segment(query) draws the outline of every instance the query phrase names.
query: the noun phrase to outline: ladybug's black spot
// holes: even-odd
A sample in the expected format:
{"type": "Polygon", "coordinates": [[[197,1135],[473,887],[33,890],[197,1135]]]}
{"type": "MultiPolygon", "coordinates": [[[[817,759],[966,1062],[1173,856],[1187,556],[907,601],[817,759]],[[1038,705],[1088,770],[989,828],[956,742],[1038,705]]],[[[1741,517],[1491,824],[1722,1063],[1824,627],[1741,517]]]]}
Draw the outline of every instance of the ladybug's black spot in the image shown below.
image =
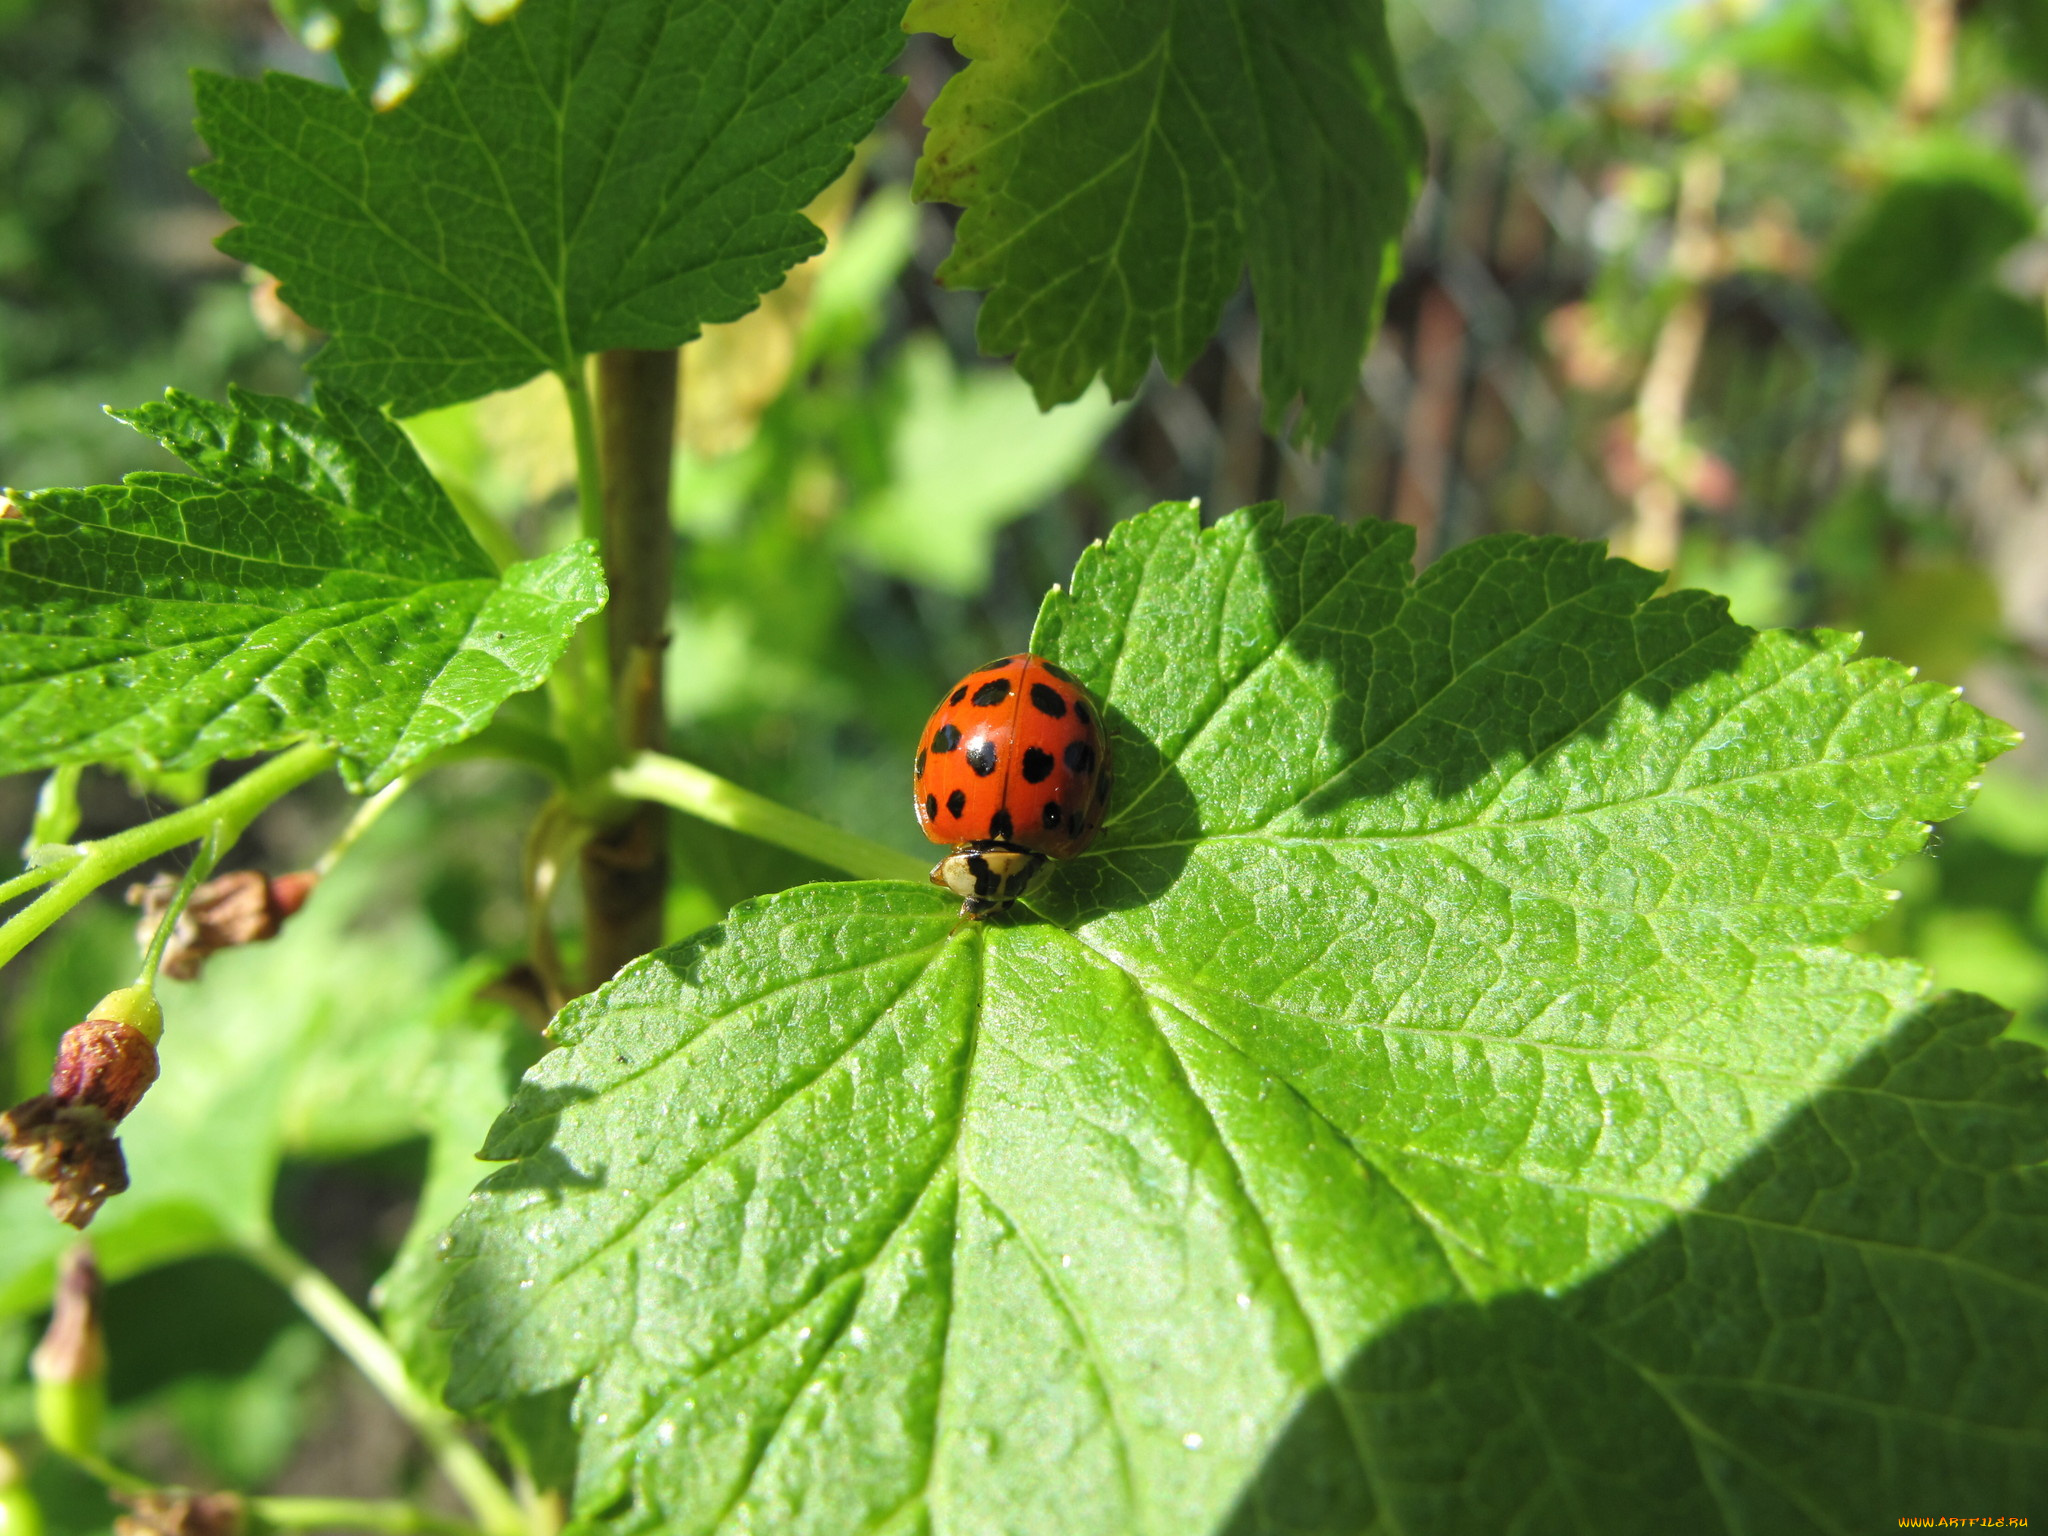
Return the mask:
{"type": "Polygon", "coordinates": [[[1048,801],[1044,806],[1042,818],[1044,828],[1048,830],[1057,830],[1061,824],[1062,812],[1058,801],[1048,801]]]}
{"type": "Polygon", "coordinates": [[[1085,701],[1076,698],[1074,702],[1074,710],[1077,720],[1085,727],[1092,724],[1091,713],[1085,701]]]}
{"type": "Polygon", "coordinates": [[[914,778],[921,779],[924,775],[927,758],[925,751],[920,750],[915,761],[914,772],[914,778]]]}
{"type": "Polygon", "coordinates": [[[991,840],[1006,841],[1013,835],[1014,827],[1012,817],[1007,809],[996,811],[991,819],[989,833],[991,840]]]}
{"type": "Polygon", "coordinates": [[[1024,752],[1021,768],[1024,779],[1030,783],[1040,783],[1050,775],[1055,766],[1055,759],[1051,754],[1037,747],[1030,747],[1024,752]]]}
{"type": "Polygon", "coordinates": [[[956,725],[948,723],[940,728],[934,735],[930,744],[930,750],[934,753],[942,754],[950,752],[958,746],[961,738],[961,733],[956,725]]]}
{"type": "Polygon", "coordinates": [[[974,670],[982,672],[997,671],[1010,667],[1016,659],[1014,656],[1004,656],[988,662],[974,670]]]}
{"type": "Polygon", "coordinates": [[[949,796],[946,802],[946,807],[950,815],[957,819],[962,815],[966,805],[966,796],[964,791],[956,788],[949,796]]]}
{"type": "Polygon", "coordinates": [[[1078,740],[1068,744],[1064,752],[1064,760],[1069,770],[1078,775],[1091,772],[1095,764],[1095,751],[1090,743],[1078,740]]]}
{"type": "Polygon", "coordinates": [[[1063,668],[1049,662],[1042,662],[1041,664],[1044,670],[1059,680],[1072,683],[1074,680],[1071,674],[1063,668]]]}
{"type": "Polygon", "coordinates": [[[1064,717],[1067,711],[1066,702],[1056,690],[1042,683],[1036,683],[1031,686],[1030,695],[1034,707],[1044,714],[1055,719],[1064,717]]]}
{"type": "Polygon", "coordinates": [[[925,801],[926,820],[935,820],[938,812],[938,802],[935,794],[927,794],[925,801]]]}
{"type": "Polygon", "coordinates": [[[1006,678],[999,678],[982,685],[972,696],[972,703],[978,707],[990,707],[1001,703],[1008,698],[1011,692],[1011,681],[1006,678]]]}
{"type": "Polygon", "coordinates": [[[986,777],[993,772],[997,764],[997,751],[993,743],[983,737],[966,749],[965,758],[968,764],[978,776],[986,777]]]}
{"type": "Polygon", "coordinates": [[[965,684],[959,687],[949,696],[948,703],[952,705],[958,705],[968,693],[965,684]]]}

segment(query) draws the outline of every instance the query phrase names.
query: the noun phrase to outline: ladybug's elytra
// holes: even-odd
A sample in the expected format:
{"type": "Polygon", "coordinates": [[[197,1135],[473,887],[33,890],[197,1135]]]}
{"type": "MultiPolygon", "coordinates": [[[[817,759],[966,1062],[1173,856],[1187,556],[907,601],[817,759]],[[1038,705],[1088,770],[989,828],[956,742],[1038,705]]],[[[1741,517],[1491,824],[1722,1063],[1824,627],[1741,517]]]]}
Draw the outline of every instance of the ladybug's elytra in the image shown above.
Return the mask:
{"type": "Polygon", "coordinates": [[[1101,827],[1111,786],[1108,744],[1098,708],[1071,674],[1035,655],[1018,654],[987,663],[961,679],[932,714],[919,743],[914,774],[916,813],[928,839],[954,848],[932,871],[931,880],[962,898],[961,917],[976,920],[1001,912],[1029,890],[1049,859],[1070,858],[1085,850],[1101,827]]]}

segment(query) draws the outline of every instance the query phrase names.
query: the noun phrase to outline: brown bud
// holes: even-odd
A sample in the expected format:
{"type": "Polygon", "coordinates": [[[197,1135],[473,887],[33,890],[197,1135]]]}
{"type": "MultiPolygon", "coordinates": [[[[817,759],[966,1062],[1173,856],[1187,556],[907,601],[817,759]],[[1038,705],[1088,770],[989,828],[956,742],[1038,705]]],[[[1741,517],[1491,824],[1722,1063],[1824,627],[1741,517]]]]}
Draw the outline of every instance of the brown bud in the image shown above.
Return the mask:
{"type": "Polygon", "coordinates": [[[159,1492],[119,1496],[132,1512],[113,1521],[114,1536],[238,1536],[245,1528],[245,1505],[240,1497],[231,1493],[194,1494],[159,1492]]]}
{"type": "Polygon", "coordinates": [[[0,520],[26,520],[26,515],[20,506],[10,497],[0,495],[0,520]]]}
{"type": "Polygon", "coordinates": [[[68,1105],[89,1105],[100,1109],[110,1122],[118,1123],[130,1113],[159,1075],[156,1046],[134,1025],[103,1019],[90,1019],[69,1029],[62,1038],[50,1080],[50,1096],[68,1105]]]}
{"type": "Polygon", "coordinates": [[[32,1375],[39,1384],[72,1385],[104,1379],[106,1368],[106,1353],[100,1317],[101,1278],[92,1250],[86,1240],[80,1240],[61,1258],[50,1323],[31,1358],[32,1375]]]}
{"type": "MultiPolygon", "coordinates": [[[[1,1150],[27,1176],[52,1186],[48,1201],[57,1217],[83,1229],[106,1199],[128,1188],[125,1161],[113,1127],[136,1106],[159,1073],[154,1041],[135,1023],[96,1017],[70,1028],[61,1040],[48,1091],[0,1113],[1,1150]]],[[[128,992],[109,995],[115,1011],[137,1012],[117,1006],[128,992]]]]}
{"type": "MultiPolygon", "coordinates": [[[[319,877],[308,870],[270,879],[255,871],[242,871],[205,882],[198,887],[177,922],[160,965],[162,974],[181,980],[196,980],[207,959],[218,950],[271,938],[304,903],[319,877]]],[[[161,873],[150,882],[129,886],[126,901],[142,908],[136,931],[138,945],[146,950],[178,889],[177,879],[161,873]]]]}

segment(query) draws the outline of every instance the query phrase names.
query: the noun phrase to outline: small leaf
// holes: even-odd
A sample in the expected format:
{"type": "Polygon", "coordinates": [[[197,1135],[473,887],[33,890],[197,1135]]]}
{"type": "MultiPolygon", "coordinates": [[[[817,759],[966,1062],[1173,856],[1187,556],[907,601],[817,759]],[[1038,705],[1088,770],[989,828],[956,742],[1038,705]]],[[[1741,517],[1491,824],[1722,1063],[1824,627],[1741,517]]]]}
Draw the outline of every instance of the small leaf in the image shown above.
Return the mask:
{"type": "Polygon", "coordinates": [[[456,1225],[454,1401],[473,1406],[578,1385],[579,1512],[616,1530],[1101,1533],[1877,1528],[1907,1509],[2038,1503],[2048,1457],[2035,1365],[2048,1341],[2048,1193],[2034,1168],[2048,1144],[2048,1093],[2035,1052],[1991,1041],[2002,1020],[1980,1002],[1930,1002],[1918,968],[1827,947],[1886,907],[1875,879],[1956,809],[2012,732],[1840,635],[1747,632],[1715,600],[1571,542],[1505,536],[1464,546],[1415,578],[1405,529],[1242,512],[1203,532],[1187,506],[1122,523],[1045,605],[1033,642],[1094,690],[1112,727],[1118,788],[1101,840],[1046,885],[1032,914],[961,930],[941,892],[883,883],[811,886],[739,906],[720,929],[647,958],[571,1008],[486,1150],[503,1159],[456,1225]]]}
{"type": "Polygon", "coordinates": [[[235,391],[227,408],[177,393],[122,416],[188,462],[198,474],[133,473],[120,486],[48,491],[21,498],[27,518],[0,526],[0,772],[135,756],[159,768],[194,767],[315,735],[336,745],[352,787],[374,789],[433,751],[478,731],[507,697],[540,684],[581,620],[603,606],[603,580],[594,547],[586,543],[511,568],[500,578],[396,425],[360,401],[323,391],[312,406],[235,391]]]}
{"type": "Polygon", "coordinates": [[[1003,526],[1051,498],[1076,478],[1123,413],[1099,390],[1068,406],[1040,413],[1023,383],[1006,371],[977,370],[961,375],[937,336],[921,335],[906,343],[899,362],[905,397],[891,433],[890,472],[883,485],[848,511],[837,527],[846,547],[874,568],[968,597],[986,589],[993,569],[995,537],[1003,526]]]}
{"type": "Polygon", "coordinates": [[[517,385],[544,369],[569,374],[582,355],[607,348],[667,348],[692,339],[703,324],[736,319],[824,241],[800,211],[836,177],[902,87],[884,72],[902,46],[888,0],[609,0],[525,0],[509,18],[481,29],[389,112],[350,92],[279,73],[255,81],[199,76],[200,130],[218,158],[197,175],[240,223],[221,248],[280,277],[282,299],[333,339],[312,365],[316,374],[407,415],[517,385]]]}
{"type": "Polygon", "coordinates": [[[1852,328],[1867,339],[1905,356],[1916,357],[1936,345],[1957,309],[1978,302],[2000,256],[2034,231],[2038,221],[2023,171],[2007,154],[1958,133],[1936,133],[1914,141],[1879,190],[1842,233],[1822,275],[1822,290],[1852,328]]]}
{"type": "Polygon", "coordinates": [[[1353,397],[1422,163],[1422,131],[1401,90],[1379,0],[1339,0],[1305,9],[1220,0],[1180,6],[1164,0],[1027,0],[997,7],[978,0],[913,0],[904,27],[946,35],[973,63],[942,90],[927,119],[931,130],[916,176],[916,196],[963,205],[955,249],[938,274],[947,283],[988,290],[977,330],[984,351],[1011,354],[1043,406],[1078,398],[1099,372],[1118,399],[1134,394],[1154,356],[1176,377],[1195,361],[1247,265],[1259,309],[1266,422],[1275,429],[1298,393],[1304,401],[1300,435],[1326,443],[1353,397]]]}

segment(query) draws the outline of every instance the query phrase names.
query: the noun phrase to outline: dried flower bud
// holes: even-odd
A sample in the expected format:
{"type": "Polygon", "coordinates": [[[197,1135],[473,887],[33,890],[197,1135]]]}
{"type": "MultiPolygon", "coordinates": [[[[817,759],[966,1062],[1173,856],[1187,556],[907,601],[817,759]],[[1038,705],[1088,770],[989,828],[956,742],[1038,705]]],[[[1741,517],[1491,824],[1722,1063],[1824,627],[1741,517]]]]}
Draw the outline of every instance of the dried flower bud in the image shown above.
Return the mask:
{"type": "Polygon", "coordinates": [[[0,494],[0,520],[26,520],[26,515],[18,503],[9,497],[0,494]]]}
{"type": "Polygon", "coordinates": [[[246,1528],[245,1505],[240,1497],[231,1493],[189,1494],[163,1492],[119,1496],[132,1513],[116,1518],[113,1525],[115,1536],[237,1536],[246,1528]]]}
{"type": "MultiPolygon", "coordinates": [[[[160,965],[162,974],[181,980],[196,980],[206,960],[218,950],[272,938],[284,922],[303,905],[319,877],[308,870],[271,879],[255,871],[240,871],[198,885],[174,929],[160,965]]],[[[169,874],[160,874],[146,884],[131,885],[125,895],[128,903],[142,908],[135,933],[138,945],[146,950],[176,894],[179,882],[169,874]]]]}
{"type": "Polygon", "coordinates": [[[89,1245],[78,1243],[64,1256],[59,1272],[51,1322],[31,1358],[37,1426],[47,1444],[66,1454],[87,1459],[96,1455],[105,1404],[106,1353],[99,1311],[101,1279],[89,1245]]]}
{"type": "Polygon", "coordinates": [[[84,1228],[106,1199],[128,1188],[125,1162],[113,1127],[137,1105],[159,1073],[155,1041],[161,1033],[161,1010],[149,988],[134,987],[108,994],[93,1011],[94,1016],[68,1030],[61,1041],[48,1092],[29,1099],[0,1114],[1,1150],[27,1176],[52,1186],[48,1201],[55,1215],[75,1227],[84,1228]]]}

